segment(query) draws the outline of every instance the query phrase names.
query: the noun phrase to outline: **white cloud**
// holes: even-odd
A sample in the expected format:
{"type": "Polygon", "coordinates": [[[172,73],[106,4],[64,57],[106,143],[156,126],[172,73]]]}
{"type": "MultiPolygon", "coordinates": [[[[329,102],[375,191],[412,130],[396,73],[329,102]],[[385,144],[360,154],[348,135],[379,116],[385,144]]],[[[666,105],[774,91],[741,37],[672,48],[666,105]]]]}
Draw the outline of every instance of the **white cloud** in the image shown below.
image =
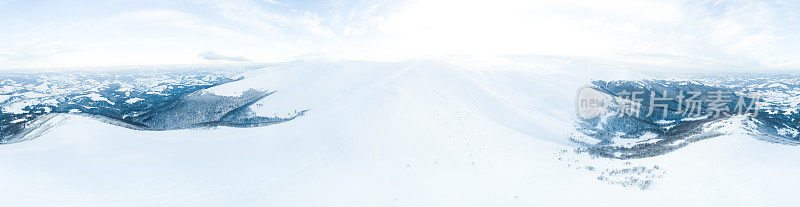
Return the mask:
{"type": "Polygon", "coordinates": [[[131,7],[90,7],[83,1],[81,6],[60,6],[66,10],[37,15],[2,10],[16,6],[13,1],[0,8],[0,32],[7,36],[0,40],[0,68],[31,66],[73,66],[77,64],[104,65],[127,64],[163,64],[194,63],[205,60],[197,58],[197,51],[212,49],[243,55],[255,61],[284,61],[310,54],[319,58],[339,59],[392,60],[411,58],[442,58],[484,60],[498,60],[509,57],[557,56],[596,60],[606,63],[662,68],[672,67],[685,69],[747,67],[800,67],[800,52],[791,46],[800,44],[799,2],[617,0],[607,1],[572,0],[560,1],[515,1],[511,0],[481,1],[468,0],[336,1],[287,2],[270,0],[193,0],[169,6],[157,6],[132,3],[131,7]],[[76,8],[95,8],[87,11],[71,11],[76,8]],[[17,16],[2,16],[13,13],[17,16]]]}
{"type": "Polygon", "coordinates": [[[250,61],[246,58],[241,56],[235,56],[237,57],[232,56],[228,56],[219,54],[213,51],[206,51],[199,53],[198,56],[206,60],[212,60],[217,61],[215,60],[231,61],[235,61],[239,62],[246,61],[250,61]]]}
{"type": "Polygon", "coordinates": [[[387,37],[372,50],[381,52],[382,56],[405,57],[426,56],[430,57],[459,55],[476,56],[497,56],[518,54],[575,57],[602,59],[613,62],[639,64],[648,62],[652,65],[689,69],[721,67],[773,67],[777,55],[782,60],[790,60],[794,57],[799,57],[796,52],[786,50],[792,42],[797,42],[799,30],[783,30],[783,28],[797,28],[798,18],[791,9],[776,12],[776,8],[798,8],[798,5],[744,1],[722,4],[718,1],[697,2],[693,1],[630,1],[626,0],[610,1],[513,1],[509,0],[487,1],[470,1],[441,0],[437,1],[415,1],[402,7],[399,12],[380,25],[387,37]],[[693,65],[685,60],[702,60],[693,65]]]}
{"type": "Polygon", "coordinates": [[[276,0],[265,0],[265,2],[276,5],[287,5],[283,3],[276,0]]]}
{"type": "Polygon", "coordinates": [[[204,24],[202,18],[180,11],[159,9],[157,10],[146,10],[120,14],[109,19],[114,23],[142,25],[146,25],[149,27],[155,27],[161,29],[167,28],[168,29],[180,28],[182,29],[193,30],[197,32],[240,39],[245,39],[255,41],[260,41],[260,38],[249,35],[242,34],[232,30],[210,25],[204,24]]]}
{"type": "Polygon", "coordinates": [[[188,24],[192,24],[197,21],[197,17],[186,13],[174,10],[158,9],[154,10],[147,10],[125,13],[120,14],[115,16],[110,19],[113,21],[147,21],[160,22],[165,21],[172,22],[176,22],[188,24]]]}

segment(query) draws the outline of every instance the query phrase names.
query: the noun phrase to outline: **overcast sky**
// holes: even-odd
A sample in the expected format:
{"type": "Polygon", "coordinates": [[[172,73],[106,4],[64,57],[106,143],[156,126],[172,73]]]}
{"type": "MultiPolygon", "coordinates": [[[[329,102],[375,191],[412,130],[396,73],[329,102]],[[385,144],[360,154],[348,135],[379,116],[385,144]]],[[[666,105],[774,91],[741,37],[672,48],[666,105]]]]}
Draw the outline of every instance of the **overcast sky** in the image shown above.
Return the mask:
{"type": "Polygon", "coordinates": [[[99,1],[44,1],[0,0],[0,69],[44,68],[131,65],[195,64],[229,62],[270,62],[302,59],[399,60],[418,58],[497,61],[530,57],[565,57],[613,63],[650,66],[657,68],[695,69],[760,68],[800,69],[800,4],[795,1],[589,1],[509,1],[503,0],[481,1],[457,0],[326,1],[246,0],[135,1],[123,0],[99,1]]]}

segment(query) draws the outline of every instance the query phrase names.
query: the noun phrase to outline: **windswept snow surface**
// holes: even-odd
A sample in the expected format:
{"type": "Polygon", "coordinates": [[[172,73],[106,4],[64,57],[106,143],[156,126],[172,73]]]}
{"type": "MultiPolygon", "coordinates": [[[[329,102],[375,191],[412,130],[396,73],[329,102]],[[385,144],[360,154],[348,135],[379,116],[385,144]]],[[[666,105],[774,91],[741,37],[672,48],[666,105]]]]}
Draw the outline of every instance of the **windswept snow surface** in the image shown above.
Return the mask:
{"type": "Polygon", "coordinates": [[[5,206],[678,206],[792,206],[795,202],[793,189],[800,185],[800,147],[761,141],[743,133],[735,133],[697,142],[667,154],[630,160],[619,160],[575,152],[577,145],[567,138],[576,133],[575,92],[593,79],[608,80],[621,73],[574,68],[543,72],[520,70],[472,70],[434,61],[404,63],[346,62],[290,62],[245,73],[242,80],[204,89],[196,93],[240,97],[252,90],[273,91],[271,95],[247,105],[246,113],[253,117],[283,117],[305,110],[304,114],[290,121],[265,127],[245,128],[219,127],[207,129],[183,129],[167,131],[142,131],[110,124],[90,117],[74,114],[53,115],[31,134],[40,135],[37,139],[0,146],[0,198],[5,206]]]}

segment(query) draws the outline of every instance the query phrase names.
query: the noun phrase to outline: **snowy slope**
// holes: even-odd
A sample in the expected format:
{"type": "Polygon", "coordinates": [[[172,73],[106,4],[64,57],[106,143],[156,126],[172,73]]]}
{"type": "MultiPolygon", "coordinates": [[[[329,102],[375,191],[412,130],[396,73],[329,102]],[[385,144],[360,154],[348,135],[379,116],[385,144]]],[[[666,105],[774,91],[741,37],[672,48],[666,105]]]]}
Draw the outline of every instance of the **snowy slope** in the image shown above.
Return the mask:
{"type": "Polygon", "coordinates": [[[250,72],[242,80],[207,89],[217,95],[237,96],[251,88],[276,92],[250,107],[261,116],[284,115],[303,110],[309,110],[304,116],[280,124],[255,128],[190,129],[170,131],[138,131],[120,127],[79,115],[61,115],[49,121],[54,127],[36,139],[0,147],[0,200],[9,206],[408,206],[625,206],[658,205],[771,206],[792,204],[793,188],[800,183],[799,172],[800,151],[796,147],[763,142],[743,135],[725,136],[702,141],[664,156],[628,161],[610,160],[572,153],[573,145],[564,138],[574,131],[574,92],[592,78],[613,78],[613,74],[590,74],[578,69],[544,73],[533,71],[475,71],[433,61],[404,63],[344,62],[291,62],[250,72]],[[647,190],[615,184],[626,176],[646,176],[653,175],[654,184],[647,190]],[[615,170],[657,166],[653,173],[628,174],[615,170]]]}

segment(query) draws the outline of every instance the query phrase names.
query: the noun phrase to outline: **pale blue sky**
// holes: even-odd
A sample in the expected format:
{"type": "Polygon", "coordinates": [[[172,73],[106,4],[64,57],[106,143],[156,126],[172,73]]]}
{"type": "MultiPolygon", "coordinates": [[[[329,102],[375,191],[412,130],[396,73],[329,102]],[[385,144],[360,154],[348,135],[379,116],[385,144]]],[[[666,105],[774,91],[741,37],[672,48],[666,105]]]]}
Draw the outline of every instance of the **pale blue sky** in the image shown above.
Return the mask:
{"type": "Polygon", "coordinates": [[[665,1],[643,0],[584,1],[578,0],[554,1],[473,1],[469,0],[329,1],[246,0],[223,1],[203,0],[175,1],[44,1],[0,0],[0,69],[166,64],[196,64],[243,61],[267,62],[314,58],[362,60],[400,60],[412,58],[429,58],[468,62],[501,62],[528,56],[559,56],[584,59],[603,63],[660,68],[696,69],[761,68],[800,69],[800,52],[793,47],[800,46],[800,4],[793,1],[665,1]]]}

